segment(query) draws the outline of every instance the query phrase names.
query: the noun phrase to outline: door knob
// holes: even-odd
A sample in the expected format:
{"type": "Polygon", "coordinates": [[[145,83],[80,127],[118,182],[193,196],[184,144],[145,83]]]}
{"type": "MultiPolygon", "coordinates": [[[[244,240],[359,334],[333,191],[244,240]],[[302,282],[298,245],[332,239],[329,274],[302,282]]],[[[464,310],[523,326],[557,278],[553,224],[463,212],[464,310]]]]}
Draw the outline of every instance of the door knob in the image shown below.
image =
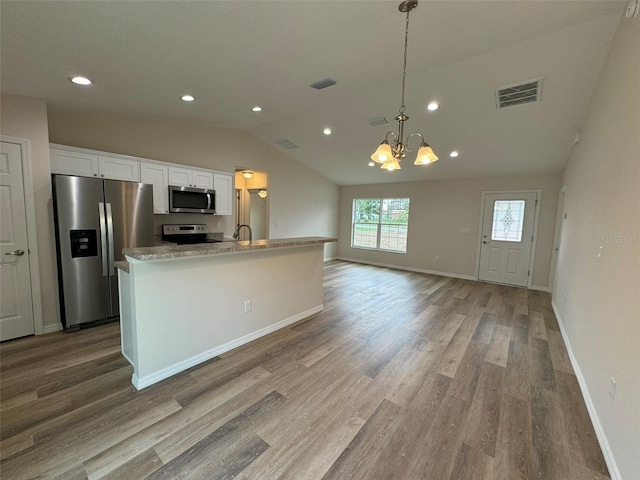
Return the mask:
{"type": "Polygon", "coordinates": [[[6,252],[5,255],[8,255],[21,256],[25,254],[25,251],[21,249],[17,249],[12,252],[6,252]]]}

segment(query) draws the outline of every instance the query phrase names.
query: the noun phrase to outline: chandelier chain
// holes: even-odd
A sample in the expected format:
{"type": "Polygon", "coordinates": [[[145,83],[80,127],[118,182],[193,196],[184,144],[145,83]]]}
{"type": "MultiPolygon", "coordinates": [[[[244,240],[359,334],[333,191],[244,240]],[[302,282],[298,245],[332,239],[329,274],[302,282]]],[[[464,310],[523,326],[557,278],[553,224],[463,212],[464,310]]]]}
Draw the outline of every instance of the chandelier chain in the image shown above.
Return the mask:
{"type": "Polygon", "coordinates": [[[407,59],[408,43],[409,25],[409,21],[410,7],[406,13],[405,37],[404,48],[403,71],[402,82],[402,86],[401,105],[399,110],[400,114],[404,114],[405,110],[405,94],[406,72],[407,59]]]}

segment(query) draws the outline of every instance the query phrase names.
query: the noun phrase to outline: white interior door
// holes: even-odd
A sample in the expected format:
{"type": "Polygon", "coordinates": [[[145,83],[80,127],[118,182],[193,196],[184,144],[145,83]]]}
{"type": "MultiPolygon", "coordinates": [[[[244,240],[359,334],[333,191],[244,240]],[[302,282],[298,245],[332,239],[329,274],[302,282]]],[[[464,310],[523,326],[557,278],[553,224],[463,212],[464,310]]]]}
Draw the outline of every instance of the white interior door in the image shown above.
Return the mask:
{"type": "Polygon", "coordinates": [[[484,198],[484,203],[482,229],[482,242],[480,255],[479,280],[518,286],[528,286],[529,266],[531,257],[533,240],[533,233],[537,203],[537,192],[532,192],[514,193],[485,193],[484,198]]]}
{"type": "Polygon", "coordinates": [[[0,160],[0,318],[0,341],[34,334],[34,321],[28,251],[25,204],[21,150],[19,145],[1,141],[0,160]]]}

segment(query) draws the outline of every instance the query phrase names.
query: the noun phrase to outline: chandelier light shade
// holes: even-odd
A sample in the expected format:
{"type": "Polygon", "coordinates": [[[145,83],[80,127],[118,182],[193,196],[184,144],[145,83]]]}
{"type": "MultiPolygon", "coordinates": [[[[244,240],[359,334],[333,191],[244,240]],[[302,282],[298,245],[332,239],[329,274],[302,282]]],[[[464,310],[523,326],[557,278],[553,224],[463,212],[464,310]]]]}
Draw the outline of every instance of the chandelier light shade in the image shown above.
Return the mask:
{"type": "Polygon", "coordinates": [[[412,151],[408,144],[411,137],[416,136],[420,137],[421,141],[414,165],[426,165],[435,162],[438,158],[431,148],[425,141],[423,136],[419,133],[411,133],[404,141],[404,124],[409,118],[405,113],[406,106],[404,105],[405,95],[406,71],[407,59],[409,24],[409,18],[410,12],[419,5],[417,0],[405,0],[399,4],[399,11],[406,13],[404,55],[402,82],[402,86],[401,105],[399,109],[399,114],[394,118],[398,123],[398,133],[391,131],[387,132],[385,138],[370,158],[375,162],[381,164],[381,168],[389,170],[401,170],[400,161],[405,158],[407,153],[412,151]],[[391,143],[389,140],[391,136],[391,143]]]}

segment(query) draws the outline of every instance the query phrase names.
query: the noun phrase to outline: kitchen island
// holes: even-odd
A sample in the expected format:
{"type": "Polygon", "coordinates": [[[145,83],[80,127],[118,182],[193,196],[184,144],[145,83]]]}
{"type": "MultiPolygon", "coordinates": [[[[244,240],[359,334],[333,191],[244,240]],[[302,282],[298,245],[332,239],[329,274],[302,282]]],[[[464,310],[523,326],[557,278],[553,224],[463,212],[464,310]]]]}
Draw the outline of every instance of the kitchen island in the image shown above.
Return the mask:
{"type": "Polygon", "coordinates": [[[132,382],[136,389],[141,389],[262,336],[301,320],[322,310],[323,267],[324,245],[337,239],[321,237],[297,238],[138,248],[123,250],[127,261],[117,263],[119,277],[122,353],[134,367],[132,382]]]}

